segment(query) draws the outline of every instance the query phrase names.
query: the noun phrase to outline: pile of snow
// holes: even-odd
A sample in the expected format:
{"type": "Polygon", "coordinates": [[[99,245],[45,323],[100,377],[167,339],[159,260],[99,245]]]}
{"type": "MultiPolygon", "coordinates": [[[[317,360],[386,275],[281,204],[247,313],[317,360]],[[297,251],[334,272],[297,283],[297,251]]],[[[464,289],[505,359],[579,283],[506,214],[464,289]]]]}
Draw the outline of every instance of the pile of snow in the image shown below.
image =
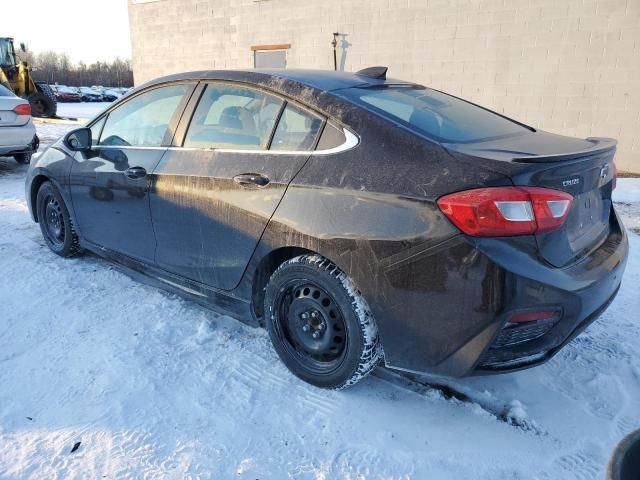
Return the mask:
{"type": "MultiPolygon", "coordinates": [[[[545,479],[601,478],[613,447],[627,432],[640,427],[640,295],[640,236],[630,234],[631,251],[625,280],[616,300],[602,317],[546,365],[514,374],[466,379],[456,381],[473,402],[462,402],[430,390],[416,393],[373,376],[343,392],[317,390],[290,375],[272,350],[267,333],[134,281],[107,262],[89,255],[67,261],[50,253],[28,214],[24,198],[24,166],[0,158],[0,478],[152,478],[325,479],[472,479],[522,478],[545,479]],[[502,409],[503,419],[489,412],[502,409]]],[[[616,195],[626,195],[640,185],[639,181],[621,182],[616,195]]],[[[52,136],[51,127],[37,126],[43,137],[52,136]]]]}
{"type": "Polygon", "coordinates": [[[636,178],[617,178],[617,187],[613,193],[613,198],[614,202],[631,204],[632,203],[640,203],[640,179],[636,178]]]}
{"type": "Polygon", "coordinates": [[[79,103],[58,103],[57,114],[60,117],[67,117],[83,119],[91,119],[104,110],[113,104],[109,102],[83,102],[79,103]]]}

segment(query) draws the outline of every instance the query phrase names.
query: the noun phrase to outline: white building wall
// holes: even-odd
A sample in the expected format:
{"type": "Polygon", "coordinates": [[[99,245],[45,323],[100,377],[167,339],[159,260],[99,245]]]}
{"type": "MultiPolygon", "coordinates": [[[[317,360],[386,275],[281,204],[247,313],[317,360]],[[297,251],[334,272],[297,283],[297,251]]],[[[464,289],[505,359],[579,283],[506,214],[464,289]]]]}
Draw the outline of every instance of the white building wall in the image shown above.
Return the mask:
{"type": "Polygon", "coordinates": [[[344,34],[339,40],[338,61],[345,70],[352,71],[372,65],[387,65],[390,76],[425,84],[471,100],[544,130],[575,136],[610,136],[620,140],[617,158],[619,169],[640,173],[640,0],[204,0],[130,0],[129,10],[133,51],[134,76],[137,84],[161,75],[195,69],[252,68],[253,64],[253,45],[290,44],[287,54],[287,68],[333,68],[332,32],[344,34]]]}

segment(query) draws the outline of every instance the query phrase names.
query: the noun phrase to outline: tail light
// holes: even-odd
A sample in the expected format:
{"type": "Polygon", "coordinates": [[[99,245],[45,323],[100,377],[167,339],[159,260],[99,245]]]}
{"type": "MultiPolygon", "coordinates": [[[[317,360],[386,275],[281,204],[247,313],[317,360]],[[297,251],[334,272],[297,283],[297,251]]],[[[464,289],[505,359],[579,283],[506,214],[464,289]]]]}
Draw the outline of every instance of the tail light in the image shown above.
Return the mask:
{"type": "Polygon", "coordinates": [[[27,104],[20,104],[15,107],[13,111],[18,115],[26,115],[30,116],[32,112],[31,113],[31,108],[30,104],[26,103],[27,104]]]}
{"type": "Polygon", "coordinates": [[[528,235],[546,232],[556,229],[563,224],[570,210],[573,197],[568,193],[551,189],[536,187],[490,187],[459,192],[443,196],[437,202],[440,209],[454,224],[467,235],[483,237],[490,236],[507,236],[528,235]]]}

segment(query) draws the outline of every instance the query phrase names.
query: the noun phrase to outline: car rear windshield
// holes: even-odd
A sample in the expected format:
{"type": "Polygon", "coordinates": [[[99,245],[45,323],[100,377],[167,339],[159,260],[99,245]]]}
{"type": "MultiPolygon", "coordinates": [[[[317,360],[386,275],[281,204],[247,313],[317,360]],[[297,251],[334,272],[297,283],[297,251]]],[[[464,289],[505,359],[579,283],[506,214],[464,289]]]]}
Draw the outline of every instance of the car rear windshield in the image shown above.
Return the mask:
{"type": "Polygon", "coordinates": [[[8,89],[2,85],[0,85],[0,97],[11,97],[15,96],[13,92],[12,92],[8,89]]]}
{"type": "Polygon", "coordinates": [[[441,92],[417,85],[354,88],[346,89],[335,93],[421,134],[444,143],[469,143],[527,132],[532,129],[474,104],[441,92]]]}

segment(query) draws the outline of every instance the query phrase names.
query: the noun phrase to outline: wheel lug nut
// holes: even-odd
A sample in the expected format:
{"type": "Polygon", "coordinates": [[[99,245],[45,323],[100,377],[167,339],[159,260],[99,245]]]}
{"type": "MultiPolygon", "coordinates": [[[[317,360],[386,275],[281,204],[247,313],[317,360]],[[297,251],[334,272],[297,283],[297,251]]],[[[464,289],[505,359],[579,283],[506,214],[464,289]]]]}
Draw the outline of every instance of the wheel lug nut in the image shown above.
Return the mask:
{"type": "Polygon", "coordinates": [[[324,330],[326,327],[325,323],[323,322],[324,323],[320,323],[318,327],[320,330],[324,330]]]}
{"type": "Polygon", "coordinates": [[[314,339],[315,339],[319,338],[320,334],[318,331],[315,331],[312,335],[314,339]]]}
{"type": "Polygon", "coordinates": [[[307,319],[309,318],[309,314],[306,312],[305,312],[301,314],[301,318],[303,319],[307,319]]]}
{"type": "Polygon", "coordinates": [[[313,318],[317,318],[318,314],[318,312],[317,311],[313,311],[311,315],[313,318]]]}
{"type": "Polygon", "coordinates": [[[307,324],[303,326],[302,329],[304,332],[308,332],[310,329],[309,324],[308,326],[307,324]]]}

